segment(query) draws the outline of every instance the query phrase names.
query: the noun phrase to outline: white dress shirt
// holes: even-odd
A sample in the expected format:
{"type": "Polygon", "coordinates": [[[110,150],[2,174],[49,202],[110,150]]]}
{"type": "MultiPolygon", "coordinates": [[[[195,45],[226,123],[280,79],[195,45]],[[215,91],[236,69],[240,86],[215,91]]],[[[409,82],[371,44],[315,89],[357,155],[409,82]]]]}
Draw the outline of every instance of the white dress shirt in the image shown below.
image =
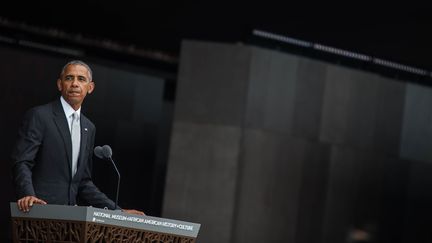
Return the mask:
{"type": "MultiPolygon", "coordinates": [[[[71,135],[72,143],[72,169],[71,173],[73,177],[74,176],[77,170],[78,159],[79,155],[80,145],[80,135],[77,136],[79,137],[75,137],[76,141],[76,143],[74,143],[73,138],[74,140],[74,135],[72,133],[72,120],[73,120],[72,116],[74,113],[78,115],[78,118],[74,118],[79,121],[78,122],[79,125],[80,123],[80,113],[81,107],[76,111],[65,101],[63,97],[60,98],[60,99],[66,118],[68,122],[69,130],[71,135]]],[[[80,129],[80,126],[76,127],[76,128],[80,129]]]]}
{"type": "Polygon", "coordinates": [[[66,102],[62,96],[60,98],[63,109],[67,120],[68,121],[69,131],[71,131],[72,115],[75,112],[77,112],[80,118],[80,115],[81,107],[76,111],[66,102]]]}

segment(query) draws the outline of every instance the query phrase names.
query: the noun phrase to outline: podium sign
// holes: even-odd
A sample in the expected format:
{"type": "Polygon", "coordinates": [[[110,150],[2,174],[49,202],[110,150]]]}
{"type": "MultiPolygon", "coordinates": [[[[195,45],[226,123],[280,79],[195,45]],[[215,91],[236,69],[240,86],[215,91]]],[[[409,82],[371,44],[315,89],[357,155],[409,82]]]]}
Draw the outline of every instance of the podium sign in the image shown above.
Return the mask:
{"type": "Polygon", "coordinates": [[[24,213],[19,211],[16,203],[10,203],[12,223],[13,242],[126,242],[180,242],[184,243],[195,242],[197,236],[200,228],[200,224],[163,218],[135,215],[124,213],[118,210],[109,210],[90,207],[55,205],[42,205],[34,204],[30,212],[24,213]]]}

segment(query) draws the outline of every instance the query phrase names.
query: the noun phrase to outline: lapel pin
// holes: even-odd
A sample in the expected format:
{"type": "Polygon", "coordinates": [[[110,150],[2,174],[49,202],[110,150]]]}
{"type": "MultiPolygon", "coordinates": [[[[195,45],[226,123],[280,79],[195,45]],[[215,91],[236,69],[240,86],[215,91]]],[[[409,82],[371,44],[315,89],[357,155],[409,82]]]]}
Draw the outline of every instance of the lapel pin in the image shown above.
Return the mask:
{"type": "Polygon", "coordinates": [[[88,131],[88,129],[86,128],[83,129],[86,131],[88,131]]]}

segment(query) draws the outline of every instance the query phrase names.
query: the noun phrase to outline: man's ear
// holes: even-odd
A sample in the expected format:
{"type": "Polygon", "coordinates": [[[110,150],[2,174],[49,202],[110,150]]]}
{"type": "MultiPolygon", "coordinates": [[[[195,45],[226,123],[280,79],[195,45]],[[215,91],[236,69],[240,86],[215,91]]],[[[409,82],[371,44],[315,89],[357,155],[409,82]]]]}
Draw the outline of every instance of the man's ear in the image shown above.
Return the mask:
{"type": "Polygon", "coordinates": [[[62,91],[61,80],[59,79],[57,79],[57,87],[59,91],[62,91]]]}
{"type": "Polygon", "coordinates": [[[93,81],[89,83],[88,95],[89,94],[91,94],[95,88],[95,84],[93,81]]]}

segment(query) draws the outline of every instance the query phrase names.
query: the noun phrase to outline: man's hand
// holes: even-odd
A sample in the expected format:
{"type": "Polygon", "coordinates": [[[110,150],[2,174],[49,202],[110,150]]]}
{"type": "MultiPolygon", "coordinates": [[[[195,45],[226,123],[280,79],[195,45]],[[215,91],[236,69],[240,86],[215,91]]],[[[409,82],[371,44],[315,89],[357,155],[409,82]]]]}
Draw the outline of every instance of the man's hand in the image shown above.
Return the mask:
{"type": "Polygon", "coordinates": [[[33,204],[47,204],[46,202],[34,196],[25,196],[17,201],[18,206],[19,210],[23,211],[24,212],[29,212],[33,204]]]}
{"type": "Polygon", "coordinates": [[[144,215],[145,215],[144,212],[132,209],[122,209],[122,211],[129,214],[144,215]]]}

